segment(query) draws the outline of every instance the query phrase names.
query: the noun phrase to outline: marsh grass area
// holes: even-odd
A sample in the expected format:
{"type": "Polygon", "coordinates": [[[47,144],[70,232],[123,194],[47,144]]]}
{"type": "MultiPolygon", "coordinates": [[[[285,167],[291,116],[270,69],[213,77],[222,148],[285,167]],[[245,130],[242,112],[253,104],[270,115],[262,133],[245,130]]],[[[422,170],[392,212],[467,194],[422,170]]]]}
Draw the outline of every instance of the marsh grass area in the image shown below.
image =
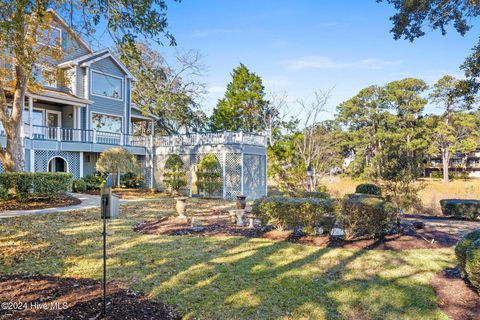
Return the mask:
{"type": "MultiPolygon", "coordinates": [[[[111,282],[144,294],[147,298],[170,305],[185,318],[218,319],[448,319],[437,305],[437,299],[430,283],[435,274],[456,264],[452,248],[401,250],[370,250],[335,248],[323,248],[267,239],[227,236],[205,237],[173,236],[138,233],[132,228],[143,221],[173,214],[174,200],[147,203],[122,205],[119,218],[108,222],[108,274],[111,282]]],[[[102,274],[101,223],[98,209],[65,213],[0,219],[0,274],[45,275],[99,280],[102,274]]],[[[233,207],[234,203],[221,200],[190,200],[190,209],[196,213],[213,210],[223,210],[233,207]]]]}
{"type": "MultiPolygon", "coordinates": [[[[425,187],[418,193],[422,202],[421,205],[420,212],[411,212],[414,214],[441,215],[440,200],[445,199],[457,198],[462,199],[480,199],[480,178],[475,178],[464,180],[460,179],[452,180],[447,184],[443,184],[442,179],[435,179],[425,178],[420,180],[417,182],[425,187]]],[[[327,188],[333,197],[339,198],[344,196],[345,194],[354,193],[357,185],[366,181],[355,180],[344,177],[336,177],[331,180],[325,178],[322,182],[327,188]]]]}

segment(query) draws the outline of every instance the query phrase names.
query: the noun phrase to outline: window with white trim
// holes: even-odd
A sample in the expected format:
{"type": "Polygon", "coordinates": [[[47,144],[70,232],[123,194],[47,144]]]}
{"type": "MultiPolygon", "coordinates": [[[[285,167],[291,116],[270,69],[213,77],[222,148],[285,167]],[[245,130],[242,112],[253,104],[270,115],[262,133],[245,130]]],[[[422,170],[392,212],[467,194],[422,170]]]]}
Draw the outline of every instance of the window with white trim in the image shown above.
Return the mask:
{"type": "Polygon", "coordinates": [[[44,86],[54,88],[58,87],[57,86],[57,76],[56,71],[54,68],[48,67],[42,69],[40,65],[38,67],[35,74],[36,82],[41,85],[44,86]]]}
{"type": "Polygon", "coordinates": [[[92,93],[96,95],[100,95],[112,98],[118,99],[122,99],[122,79],[109,75],[93,71],[92,72],[92,93]]]}
{"type": "Polygon", "coordinates": [[[96,113],[92,113],[92,129],[105,132],[121,133],[122,129],[122,118],[120,117],[104,114],[96,113]]]}
{"type": "Polygon", "coordinates": [[[41,30],[37,38],[37,40],[39,44],[48,46],[53,47],[60,47],[62,42],[62,30],[53,26],[50,26],[44,30],[41,30]]]}

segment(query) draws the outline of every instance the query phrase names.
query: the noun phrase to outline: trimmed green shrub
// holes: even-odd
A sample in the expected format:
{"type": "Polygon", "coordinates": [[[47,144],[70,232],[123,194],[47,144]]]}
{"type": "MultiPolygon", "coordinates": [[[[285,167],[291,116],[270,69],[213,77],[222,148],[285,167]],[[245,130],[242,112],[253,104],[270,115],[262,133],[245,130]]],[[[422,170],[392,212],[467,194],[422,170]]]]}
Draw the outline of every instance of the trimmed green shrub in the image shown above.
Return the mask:
{"type": "Polygon", "coordinates": [[[221,190],[222,184],[222,168],[219,162],[214,154],[207,154],[200,162],[196,173],[197,177],[196,185],[200,192],[203,192],[210,196],[215,194],[221,190]]]}
{"type": "Polygon", "coordinates": [[[120,186],[124,188],[135,188],[133,189],[141,188],[145,186],[144,176],[135,174],[136,173],[125,173],[127,174],[123,174],[120,178],[120,186]]]}
{"type": "Polygon", "coordinates": [[[34,197],[45,197],[51,199],[71,190],[73,177],[71,173],[58,173],[34,172],[36,173],[28,172],[7,172],[3,173],[0,173],[0,188],[2,188],[13,194],[14,197],[20,200],[25,200],[34,197]]]}
{"type": "Polygon", "coordinates": [[[443,215],[449,216],[453,216],[456,218],[465,218],[471,220],[475,220],[480,214],[480,200],[453,199],[444,199],[439,201],[440,203],[443,215]]]}
{"type": "Polygon", "coordinates": [[[72,190],[75,192],[79,192],[79,193],[83,192],[87,190],[87,186],[84,180],[82,179],[77,179],[79,180],[74,180],[72,186],[72,190]]]}
{"type": "Polygon", "coordinates": [[[2,186],[0,186],[0,201],[5,201],[11,198],[10,197],[8,190],[6,189],[2,186]]]}
{"type": "Polygon", "coordinates": [[[338,220],[341,226],[344,230],[347,238],[369,237],[382,238],[391,228],[397,221],[398,212],[392,204],[377,196],[360,194],[354,194],[345,196],[342,202],[342,208],[338,220]]]}
{"type": "Polygon", "coordinates": [[[88,175],[82,178],[86,185],[87,190],[96,190],[100,189],[103,185],[105,181],[105,178],[103,174],[98,172],[93,173],[95,174],[88,175]]]}
{"type": "Polygon", "coordinates": [[[466,252],[466,257],[465,270],[468,281],[480,292],[480,239],[477,239],[469,246],[466,252]]]}
{"type": "Polygon", "coordinates": [[[316,191],[312,192],[295,192],[289,193],[290,198],[291,197],[298,198],[310,198],[329,199],[330,197],[330,196],[328,192],[319,192],[316,191]]]}
{"type": "Polygon", "coordinates": [[[170,155],[165,164],[164,180],[163,180],[167,187],[172,191],[178,193],[181,189],[187,185],[187,180],[185,167],[183,161],[179,155],[174,154],[170,155]]]}
{"type": "Polygon", "coordinates": [[[255,200],[252,209],[252,213],[260,219],[263,225],[267,224],[271,224],[278,228],[283,229],[290,228],[295,229],[299,227],[305,228],[306,233],[312,233],[315,227],[321,227],[328,232],[332,229],[335,222],[335,215],[336,205],[334,200],[329,199],[307,198],[293,198],[276,196],[274,197],[266,197],[255,200]]]}
{"type": "Polygon", "coordinates": [[[480,239],[480,228],[479,230],[475,230],[464,235],[457,243],[455,248],[455,252],[460,272],[464,278],[466,275],[465,271],[466,259],[466,253],[468,249],[472,244],[475,241],[480,239]]]}
{"type": "Polygon", "coordinates": [[[356,188],[355,193],[366,194],[381,196],[381,191],[380,187],[374,184],[370,184],[367,183],[363,184],[359,184],[356,188]]]}

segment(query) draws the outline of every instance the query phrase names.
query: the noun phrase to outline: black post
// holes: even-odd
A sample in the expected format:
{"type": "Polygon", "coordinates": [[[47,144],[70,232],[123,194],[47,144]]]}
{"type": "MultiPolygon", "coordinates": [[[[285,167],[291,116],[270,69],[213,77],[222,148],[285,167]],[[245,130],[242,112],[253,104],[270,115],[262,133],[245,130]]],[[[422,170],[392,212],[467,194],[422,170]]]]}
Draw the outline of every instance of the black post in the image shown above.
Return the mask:
{"type": "MultiPolygon", "coordinates": [[[[103,314],[105,318],[106,316],[107,294],[106,273],[106,268],[107,268],[106,264],[107,260],[106,245],[106,235],[107,237],[106,228],[106,212],[105,208],[107,203],[103,203],[102,209],[103,223],[103,314]]],[[[102,197],[102,202],[106,202],[106,197],[102,197]]]]}

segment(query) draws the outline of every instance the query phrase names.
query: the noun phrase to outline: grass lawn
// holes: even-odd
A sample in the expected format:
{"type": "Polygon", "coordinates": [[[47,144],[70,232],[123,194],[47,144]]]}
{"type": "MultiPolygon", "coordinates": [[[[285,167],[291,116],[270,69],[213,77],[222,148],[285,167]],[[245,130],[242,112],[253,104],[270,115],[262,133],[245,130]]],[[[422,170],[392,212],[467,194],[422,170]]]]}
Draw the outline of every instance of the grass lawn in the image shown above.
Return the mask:
{"type": "MultiPolygon", "coordinates": [[[[122,206],[120,218],[109,222],[109,259],[108,266],[110,279],[174,306],[187,318],[217,319],[448,319],[436,306],[436,298],[429,282],[435,273],[454,264],[453,249],[393,251],[375,251],[344,249],[324,249],[296,244],[238,237],[175,237],[139,234],[132,231],[132,226],[145,219],[173,213],[173,200],[122,206]]],[[[101,224],[98,209],[68,213],[0,219],[0,273],[49,274],[100,279],[102,273],[101,224]]],[[[230,205],[223,201],[191,200],[191,207],[198,211],[230,205]]]]}

